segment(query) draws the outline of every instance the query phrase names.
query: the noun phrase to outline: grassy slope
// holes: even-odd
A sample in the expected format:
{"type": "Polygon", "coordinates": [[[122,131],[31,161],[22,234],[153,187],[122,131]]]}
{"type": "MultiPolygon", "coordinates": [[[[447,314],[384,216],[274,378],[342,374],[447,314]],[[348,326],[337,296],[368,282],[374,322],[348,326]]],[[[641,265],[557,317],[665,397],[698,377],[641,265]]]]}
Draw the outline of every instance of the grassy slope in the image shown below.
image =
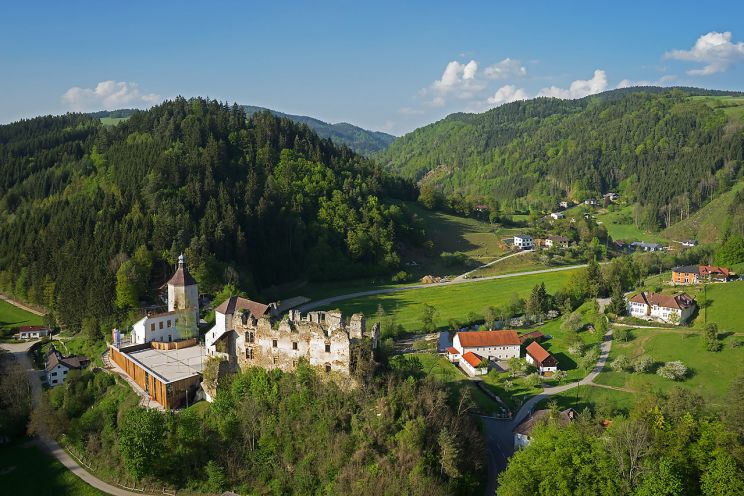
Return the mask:
{"type": "MultiPolygon", "coordinates": [[[[707,286],[706,292],[709,302],[709,306],[705,309],[700,311],[692,324],[697,327],[702,327],[706,318],[705,313],[707,313],[707,322],[713,322],[717,323],[721,332],[731,331],[740,333],[744,332],[744,310],[742,310],[742,302],[744,302],[744,281],[738,281],[725,284],[712,284],[707,286]]],[[[695,288],[700,292],[701,288],[695,288]]]]}
{"type": "Polygon", "coordinates": [[[739,182],[729,191],[715,198],[702,208],[686,219],[673,225],[662,233],[671,239],[696,239],[702,242],[714,242],[718,241],[723,233],[723,229],[726,222],[728,208],[732,201],[736,193],[744,188],[744,182],[739,182]]]}
{"type": "Polygon", "coordinates": [[[727,391],[735,375],[740,372],[740,366],[744,361],[744,346],[732,347],[731,343],[736,340],[741,341],[742,337],[728,336],[724,338],[722,351],[715,353],[705,351],[699,332],[682,330],[638,329],[633,331],[634,339],[629,342],[615,342],[610,353],[611,360],[621,354],[631,358],[647,353],[657,362],[680,360],[691,370],[691,376],[683,382],[670,381],[655,374],[636,374],[608,370],[601,373],[595,382],[612,386],[628,388],[635,391],[667,391],[677,385],[690,389],[698,393],[715,406],[721,406],[725,400],[727,391]]]}
{"type": "Polygon", "coordinates": [[[57,495],[96,496],[105,494],[86,484],[57,461],[52,459],[36,446],[30,446],[14,444],[7,446],[0,446],[0,485],[2,493],[15,496],[53,494],[57,495]]]}
{"type": "Polygon", "coordinates": [[[115,125],[120,123],[129,119],[129,117],[104,117],[100,118],[101,123],[105,125],[115,125]]]}
{"type": "Polygon", "coordinates": [[[627,206],[613,212],[608,212],[597,215],[597,221],[603,223],[606,227],[611,237],[615,240],[621,240],[629,242],[640,241],[662,243],[667,243],[667,237],[663,234],[646,231],[640,229],[635,226],[632,221],[632,206],[627,206]]]}
{"type": "Polygon", "coordinates": [[[416,332],[420,330],[420,314],[425,303],[432,305],[438,310],[436,325],[445,328],[450,318],[465,320],[470,311],[481,315],[487,306],[502,306],[510,301],[512,295],[516,293],[524,298],[535,285],[544,282],[547,290],[551,293],[563,286],[574,271],[568,270],[557,272],[470,283],[436,287],[365,297],[341,302],[336,306],[347,314],[362,312],[373,317],[380,304],[388,315],[394,312],[398,321],[407,331],[416,332]]]}
{"type": "Polygon", "coordinates": [[[0,300],[0,336],[13,333],[12,329],[19,326],[36,325],[43,325],[43,317],[35,315],[8,303],[6,301],[0,300]]]}
{"type": "Polygon", "coordinates": [[[744,119],[744,97],[738,96],[695,96],[690,99],[705,102],[709,107],[722,109],[724,113],[731,117],[735,118],[744,119]]]}

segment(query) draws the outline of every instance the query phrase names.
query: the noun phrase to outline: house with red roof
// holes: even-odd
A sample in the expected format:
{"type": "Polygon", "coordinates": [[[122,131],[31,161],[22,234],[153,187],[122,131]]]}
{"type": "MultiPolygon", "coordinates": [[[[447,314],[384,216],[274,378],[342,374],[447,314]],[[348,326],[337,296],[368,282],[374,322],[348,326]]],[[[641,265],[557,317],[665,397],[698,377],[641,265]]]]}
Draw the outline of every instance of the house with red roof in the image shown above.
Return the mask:
{"type": "Polygon", "coordinates": [[[676,285],[680,285],[697,284],[705,282],[729,282],[736,274],[728,268],[724,267],[707,265],[692,265],[690,266],[680,266],[672,269],[672,283],[676,285]]]}
{"type": "Polygon", "coordinates": [[[557,372],[558,368],[558,360],[546,350],[536,341],[532,341],[526,348],[526,353],[525,357],[526,361],[537,368],[540,375],[557,372]]]}
{"type": "Polygon", "coordinates": [[[489,360],[507,360],[511,358],[520,358],[521,341],[515,330],[498,330],[496,331],[476,331],[458,332],[453,340],[453,348],[462,356],[469,351],[489,360]]]}
{"type": "Polygon", "coordinates": [[[44,337],[48,337],[51,333],[51,329],[47,326],[22,326],[15,329],[18,331],[15,336],[19,339],[36,339],[44,337]]]}
{"type": "Polygon", "coordinates": [[[663,322],[680,324],[686,322],[694,312],[696,305],[695,300],[690,296],[684,293],[676,295],[668,295],[650,292],[641,292],[630,298],[628,302],[628,314],[634,317],[646,320],[653,320],[663,322]]]}
{"type": "Polygon", "coordinates": [[[482,357],[472,352],[466,352],[462,357],[459,363],[462,370],[471,377],[488,374],[488,369],[487,362],[484,363],[484,361],[482,357]]]}

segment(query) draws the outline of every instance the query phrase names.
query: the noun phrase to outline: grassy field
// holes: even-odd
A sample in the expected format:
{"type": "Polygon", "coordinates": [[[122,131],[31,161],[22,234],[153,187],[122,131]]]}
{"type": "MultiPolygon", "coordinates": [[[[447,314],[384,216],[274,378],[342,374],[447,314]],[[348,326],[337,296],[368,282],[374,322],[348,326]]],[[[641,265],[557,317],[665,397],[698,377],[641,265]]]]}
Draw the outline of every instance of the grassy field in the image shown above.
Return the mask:
{"type": "Polygon", "coordinates": [[[614,342],[610,354],[610,362],[620,354],[632,359],[643,354],[649,354],[657,363],[680,360],[689,368],[690,374],[686,380],[677,382],[660,377],[654,373],[642,374],[614,371],[607,369],[600,374],[594,382],[611,386],[626,388],[637,392],[650,391],[666,391],[677,385],[693,390],[702,396],[714,406],[721,406],[726,400],[726,393],[735,375],[740,372],[744,359],[744,346],[733,347],[731,343],[744,341],[741,336],[727,335],[723,340],[723,350],[715,353],[705,351],[699,331],[680,329],[669,330],[659,329],[636,329],[631,332],[635,338],[628,342],[614,342]]]}
{"type": "Polygon", "coordinates": [[[100,118],[101,123],[105,125],[115,125],[120,123],[129,119],[129,117],[107,117],[109,116],[100,118]]]}
{"type": "Polygon", "coordinates": [[[68,470],[60,463],[50,457],[36,446],[12,444],[7,446],[0,446],[0,486],[3,494],[16,496],[54,494],[59,495],[96,496],[105,494],[88,485],[68,470]]]}
{"type": "MultiPolygon", "coordinates": [[[[711,284],[707,286],[706,292],[709,303],[707,307],[698,311],[698,314],[692,324],[697,327],[703,327],[706,321],[717,323],[721,332],[730,331],[744,333],[744,311],[741,306],[744,301],[744,281],[737,281],[725,284],[711,284]]],[[[702,294],[702,288],[696,287],[690,294],[697,297],[702,294]]]]}
{"type": "Polygon", "coordinates": [[[627,414],[633,404],[636,396],[632,393],[591,386],[581,386],[553,396],[539,403],[536,409],[546,408],[551,401],[555,401],[561,409],[572,408],[580,412],[587,408],[595,412],[599,412],[604,415],[611,416],[622,414],[627,414]]]}
{"type": "Polygon", "coordinates": [[[621,240],[629,242],[638,241],[642,241],[652,243],[666,243],[667,239],[662,234],[641,230],[634,225],[632,214],[633,206],[627,206],[613,212],[608,211],[597,215],[597,221],[603,223],[606,227],[611,237],[615,240],[621,240]]]}
{"type": "Polygon", "coordinates": [[[38,316],[17,307],[3,300],[0,300],[0,337],[9,337],[15,332],[13,329],[19,326],[38,325],[42,325],[44,321],[43,317],[38,316]]]}
{"type": "Polygon", "coordinates": [[[744,97],[738,96],[694,96],[690,99],[701,101],[713,108],[720,109],[728,116],[736,118],[744,119],[744,97]]]}
{"type": "Polygon", "coordinates": [[[525,298],[535,285],[544,282],[548,292],[553,292],[564,285],[574,271],[574,269],[556,272],[452,285],[405,291],[388,294],[369,296],[341,302],[332,307],[341,309],[346,314],[362,312],[369,316],[374,315],[380,305],[388,315],[394,314],[397,322],[408,332],[418,332],[421,326],[420,319],[424,304],[429,304],[435,307],[438,313],[434,321],[439,328],[446,328],[449,319],[466,320],[469,313],[473,312],[481,316],[488,306],[502,306],[510,301],[514,294],[525,298]]]}

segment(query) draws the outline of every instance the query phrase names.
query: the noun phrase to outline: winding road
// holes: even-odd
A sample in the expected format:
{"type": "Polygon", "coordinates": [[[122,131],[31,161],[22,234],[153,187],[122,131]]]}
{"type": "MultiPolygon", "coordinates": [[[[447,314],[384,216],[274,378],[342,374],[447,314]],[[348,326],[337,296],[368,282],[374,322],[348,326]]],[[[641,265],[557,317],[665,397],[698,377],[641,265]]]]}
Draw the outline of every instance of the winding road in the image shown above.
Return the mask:
{"type": "Polygon", "coordinates": [[[600,345],[600,354],[597,362],[591,372],[579,381],[560,386],[545,388],[543,392],[528,399],[510,421],[499,420],[492,417],[481,417],[483,422],[486,441],[489,453],[488,474],[488,482],[485,493],[488,496],[493,496],[497,486],[497,480],[499,473],[505,469],[509,458],[513,453],[513,429],[521,423],[534,409],[537,404],[549,397],[583,385],[594,386],[593,382],[605,366],[612,344],[612,330],[608,330],[603,337],[603,341],[600,345]]]}
{"type": "MultiPolygon", "coordinates": [[[[68,470],[88,484],[101,491],[116,496],[142,496],[142,492],[132,492],[109,484],[95,477],[85,469],[52,439],[43,439],[39,438],[37,443],[57,460],[65,466],[68,470]]],[[[37,341],[19,343],[2,343],[0,346],[12,353],[17,361],[27,371],[32,389],[32,402],[34,406],[38,404],[41,396],[43,371],[34,369],[28,352],[37,341]]]]}

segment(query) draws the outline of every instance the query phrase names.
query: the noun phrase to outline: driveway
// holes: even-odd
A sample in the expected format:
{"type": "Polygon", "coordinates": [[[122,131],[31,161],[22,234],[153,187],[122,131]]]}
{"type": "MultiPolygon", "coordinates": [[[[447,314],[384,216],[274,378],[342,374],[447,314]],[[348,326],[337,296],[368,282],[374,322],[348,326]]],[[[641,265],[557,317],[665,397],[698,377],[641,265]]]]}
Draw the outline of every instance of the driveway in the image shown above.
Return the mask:
{"type": "Polygon", "coordinates": [[[553,395],[567,391],[581,385],[593,386],[593,382],[605,366],[612,344],[612,330],[607,330],[600,345],[600,354],[597,362],[591,372],[579,381],[555,387],[544,388],[543,392],[528,399],[510,421],[497,420],[491,417],[482,417],[489,456],[489,464],[488,482],[485,494],[491,496],[496,492],[498,474],[506,468],[508,459],[513,453],[513,429],[517,426],[533,411],[537,404],[553,395]]]}

